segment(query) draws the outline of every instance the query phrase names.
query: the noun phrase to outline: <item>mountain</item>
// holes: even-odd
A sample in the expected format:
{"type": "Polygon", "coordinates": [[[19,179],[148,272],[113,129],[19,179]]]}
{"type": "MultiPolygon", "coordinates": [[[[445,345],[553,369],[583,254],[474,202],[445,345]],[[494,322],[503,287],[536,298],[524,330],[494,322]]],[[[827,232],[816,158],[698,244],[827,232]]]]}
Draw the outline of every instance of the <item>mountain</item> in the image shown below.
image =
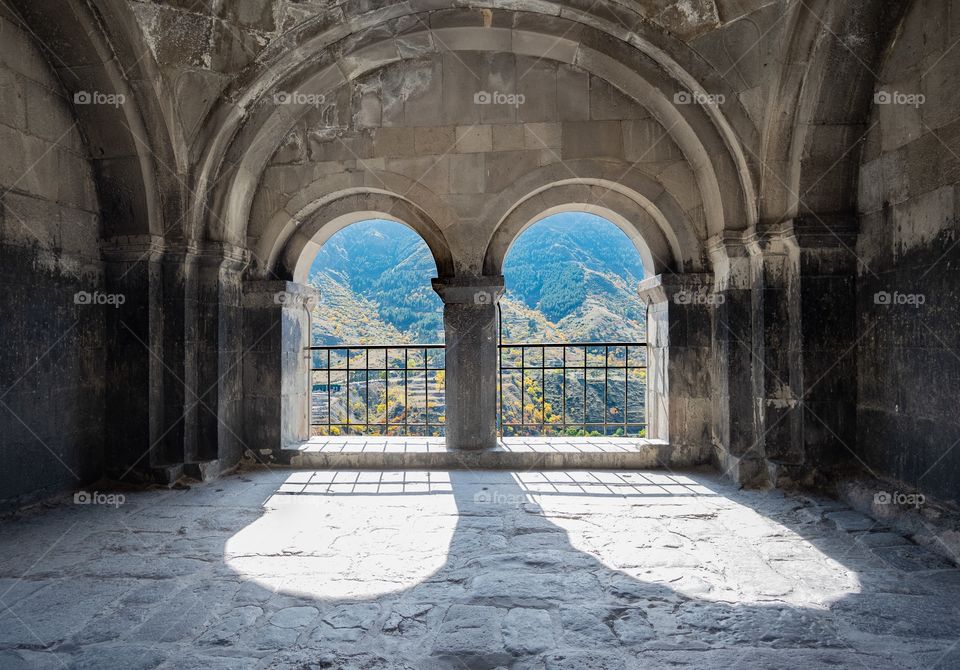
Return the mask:
{"type": "Polygon", "coordinates": [[[438,343],[443,341],[442,302],[431,286],[430,279],[436,275],[436,268],[428,248],[418,234],[401,224],[383,220],[372,220],[351,225],[332,236],[320,250],[311,268],[310,281],[321,293],[319,317],[314,324],[314,340],[317,344],[438,343]]]}
{"type": "MultiPolygon", "coordinates": [[[[501,303],[504,342],[643,341],[645,330],[645,307],[636,294],[636,284],[644,277],[638,253],[624,233],[604,219],[583,212],[550,216],[525,231],[510,249],[503,267],[508,289],[501,303]]],[[[430,280],[437,272],[427,246],[417,234],[402,224],[379,219],[351,225],[330,238],[320,251],[311,269],[310,281],[321,291],[321,302],[313,333],[316,344],[442,343],[442,303],[431,287],[430,280]]]]}
{"type": "Polygon", "coordinates": [[[571,213],[551,216],[528,228],[516,241],[507,254],[503,271],[509,289],[502,304],[503,338],[505,342],[582,341],[642,341],[645,331],[645,306],[636,294],[636,286],[644,275],[638,252],[621,230],[601,217],[583,213],[571,213]]]}

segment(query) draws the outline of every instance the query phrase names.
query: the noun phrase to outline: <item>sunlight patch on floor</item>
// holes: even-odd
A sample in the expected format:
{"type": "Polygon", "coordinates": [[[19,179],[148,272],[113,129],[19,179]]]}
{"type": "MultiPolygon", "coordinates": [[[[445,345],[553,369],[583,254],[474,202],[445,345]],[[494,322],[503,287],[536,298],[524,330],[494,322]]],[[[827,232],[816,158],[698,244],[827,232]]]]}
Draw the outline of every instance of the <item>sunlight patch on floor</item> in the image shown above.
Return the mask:
{"type": "Polygon", "coordinates": [[[402,591],[423,582],[447,562],[450,544],[458,519],[448,473],[325,472],[294,472],[264,506],[264,515],[228,540],[224,552],[226,565],[270,590],[322,598],[368,598],[402,591]]]}
{"type": "Polygon", "coordinates": [[[516,545],[523,547],[519,559],[535,563],[543,556],[589,557],[607,569],[643,584],[659,585],[694,599],[741,604],[778,602],[819,609],[861,588],[854,572],[817,549],[814,544],[771,518],[770,511],[741,504],[692,476],[655,472],[542,472],[304,471],[291,473],[264,505],[264,515],[235,535],[225,545],[225,562],[234,570],[270,590],[325,599],[360,599],[404,592],[472,562],[498,560],[513,566],[516,545]]]}
{"type": "Polygon", "coordinates": [[[564,472],[558,473],[516,473],[517,483],[532,495],[545,518],[567,533],[567,539],[574,548],[598,559],[606,566],[643,582],[660,583],[688,597],[712,601],[743,603],[783,602],[806,607],[823,608],[845,595],[862,591],[856,573],[817,549],[811,542],[756,510],[717,493],[690,476],[661,472],[610,472],[606,473],[564,472]],[[613,491],[624,496],[619,510],[606,513],[597,507],[602,504],[601,491],[613,491]],[[592,498],[576,493],[590,490],[592,498]]]}

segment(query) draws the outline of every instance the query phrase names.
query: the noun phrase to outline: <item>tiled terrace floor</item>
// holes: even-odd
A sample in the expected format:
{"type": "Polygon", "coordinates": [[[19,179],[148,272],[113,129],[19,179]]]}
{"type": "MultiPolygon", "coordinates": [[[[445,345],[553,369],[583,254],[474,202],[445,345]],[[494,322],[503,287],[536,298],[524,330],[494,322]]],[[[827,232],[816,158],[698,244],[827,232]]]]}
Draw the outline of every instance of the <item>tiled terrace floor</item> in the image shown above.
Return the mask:
{"type": "Polygon", "coordinates": [[[122,505],[66,503],[0,522],[0,668],[340,668],[361,669],[504,668],[559,670],[626,668],[960,668],[960,573],[934,555],[837,504],[773,493],[739,491],[707,472],[422,472],[257,470],[186,489],[128,493],[122,505]]]}

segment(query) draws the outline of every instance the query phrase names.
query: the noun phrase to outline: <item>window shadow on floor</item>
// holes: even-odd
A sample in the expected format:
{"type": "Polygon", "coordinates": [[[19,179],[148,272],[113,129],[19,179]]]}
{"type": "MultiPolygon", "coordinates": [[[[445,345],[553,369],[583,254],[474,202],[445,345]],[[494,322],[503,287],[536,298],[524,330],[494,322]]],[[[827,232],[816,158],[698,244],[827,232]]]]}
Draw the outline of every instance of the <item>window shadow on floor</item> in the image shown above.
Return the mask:
{"type": "Polygon", "coordinates": [[[821,520],[822,509],[778,493],[740,492],[706,472],[331,472],[259,471],[184,491],[135,494],[118,510],[66,507],[7,523],[0,547],[25,546],[22,560],[3,559],[0,586],[0,667],[151,667],[376,668],[524,668],[565,669],[674,667],[843,668],[957,667],[959,574],[927,551],[880,529],[861,534],[838,531],[821,520]]]}

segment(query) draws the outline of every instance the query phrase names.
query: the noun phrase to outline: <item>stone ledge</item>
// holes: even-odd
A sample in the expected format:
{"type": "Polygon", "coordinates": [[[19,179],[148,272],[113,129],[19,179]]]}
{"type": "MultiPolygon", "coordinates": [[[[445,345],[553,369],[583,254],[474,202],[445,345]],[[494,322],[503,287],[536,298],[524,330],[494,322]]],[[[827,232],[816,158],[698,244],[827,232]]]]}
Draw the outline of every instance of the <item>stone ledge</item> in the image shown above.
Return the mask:
{"type": "Polygon", "coordinates": [[[312,441],[282,450],[292,466],[298,467],[344,469],[471,469],[494,470],[609,469],[667,468],[688,467],[706,464],[708,460],[702,450],[675,448],[660,440],[632,439],[530,440],[509,438],[500,441],[496,449],[471,451],[446,449],[441,438],[358,438],[333,438],[325,441],[312,441]]]}

